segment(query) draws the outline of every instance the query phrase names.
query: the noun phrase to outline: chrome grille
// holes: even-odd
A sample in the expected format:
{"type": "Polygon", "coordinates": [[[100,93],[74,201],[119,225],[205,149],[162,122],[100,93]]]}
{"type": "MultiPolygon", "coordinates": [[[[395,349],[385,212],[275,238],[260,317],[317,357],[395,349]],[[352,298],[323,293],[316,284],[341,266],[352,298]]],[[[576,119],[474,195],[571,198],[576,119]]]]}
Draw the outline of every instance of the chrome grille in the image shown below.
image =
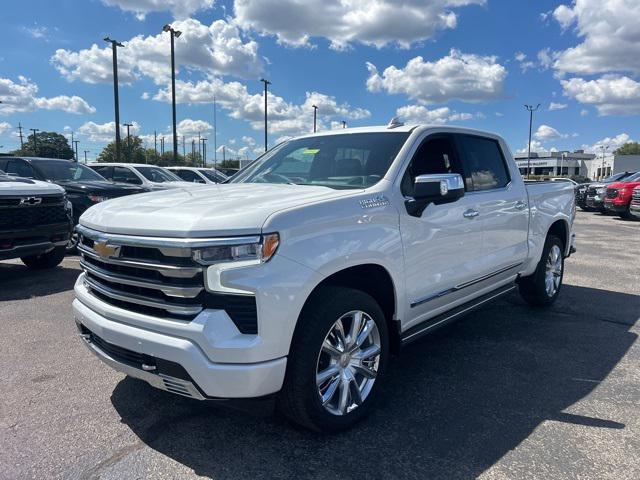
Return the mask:
{"type": "Polygon", "coordinates": [[[635,204],[640,204],[640,187],[635,187],[632,193],[632,202],[635,204]]]}
{"type": "Polygon", "coordinates": [[[79,239],[78,249],[82,257],[80,264],[85,273],[85,284],[94,295],[106,302],[118,307],[151,315],[176,319],[191,320],[205,308],[203,267],[191,259],[191,249],[181,245],[174,246],[159,246],[158,239],[150,238],[104,234],[78,225],[79,239]]]}

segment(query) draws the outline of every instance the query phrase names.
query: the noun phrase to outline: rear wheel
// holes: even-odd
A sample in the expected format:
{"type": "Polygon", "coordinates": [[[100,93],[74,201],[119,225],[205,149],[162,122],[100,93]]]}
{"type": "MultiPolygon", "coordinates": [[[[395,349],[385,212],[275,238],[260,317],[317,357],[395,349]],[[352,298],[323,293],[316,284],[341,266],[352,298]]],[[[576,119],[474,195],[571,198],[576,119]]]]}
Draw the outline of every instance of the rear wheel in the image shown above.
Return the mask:
{"type": "Polygon", "coordinates": [[[38,255],[29,256],[25,257],[21,257],[21,261],[28,267],[32,269],[48,269],[53,268],[60,264],[64,258],[66,248],[65,246],[55,247],[55,248],[49,252],[38,255]]]}
{"type": "Polygon", "coordinates": [[[375,300],[366,293],[349,288],[327,287],[318,292],[305,308],[300,317],[290,352],[284,385],[278,400],[279,410],[288,418],[301,425],[314,430],[332,432],[348,429],[370,412],[375,402],[385,368],[388,354],[388,332],[383,312],[375,300]]]}
{"type": "Polygon", "coordinates": [[[519,286],[519,290],[522,297],[530,304],[536,306],[549,306],[555,301],[561,289],[564,269],[564,244],[559,238],[553,235],[549,235],[546,240],[541,259],[538,264],[534,273],[530,276],[520,279],[519,286]]]}

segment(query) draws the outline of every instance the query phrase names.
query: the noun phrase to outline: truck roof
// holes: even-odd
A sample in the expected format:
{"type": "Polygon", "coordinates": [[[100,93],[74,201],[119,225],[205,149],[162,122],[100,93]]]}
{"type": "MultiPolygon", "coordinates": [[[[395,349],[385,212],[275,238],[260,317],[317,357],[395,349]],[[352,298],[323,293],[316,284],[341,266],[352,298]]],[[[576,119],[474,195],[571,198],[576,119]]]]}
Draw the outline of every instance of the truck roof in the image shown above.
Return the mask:
{"type": "Polygon", "coordinates": [[[294,138],[303,138],[315,136],[333,135],[340,134],[369,133],[404,132],[412,132],[415,130],[423,131],[431,129],[446,129],[452,131],[457,131],[485,136],[485,135],[494,137],[499,136],[492,132],[469,128],[444,124],[399,124],[396,126],[385,125],[361,127],[352,127],[341,129],[335,129],[301,135],[294,138]]]}

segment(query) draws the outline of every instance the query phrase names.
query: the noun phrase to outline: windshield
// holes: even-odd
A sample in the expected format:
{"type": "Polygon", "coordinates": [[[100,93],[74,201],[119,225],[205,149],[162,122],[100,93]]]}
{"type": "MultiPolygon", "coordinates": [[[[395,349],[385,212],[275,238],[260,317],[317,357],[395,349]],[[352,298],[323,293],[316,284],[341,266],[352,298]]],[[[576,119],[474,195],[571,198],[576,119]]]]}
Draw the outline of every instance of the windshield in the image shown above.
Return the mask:
{"type": "Polygon", "coordinates": [[[163,183],[167,182],[182,181],[182,179],[167,170],[163,169],[159,167],[154,167],[150,166],[148,167],[145,166],[141,167],[136,167],[136,170],[140,172],[146,179],[152,182],[163,183]]]}
{"type": "Polygon", "coordinates": [[[620,180],[632,174],[627,172],[623,172],[621,173],[615,174],[605,178],[601,181],[604,183],[611,182],[618,180],[620,180]]]}
{"type": "Polygon", "coordinates": [[[634,182],[640,180],[640,172],[636,172],[635,174],[630,175],[630,176],[623,179],[622,181],[625,182],[634,182]]]}
{"type": "Polygon", "coordinates": [[[198,169],[198,171],[202,174],[208,179],[213,182],[220,183],[225,181],[229,178],[228,177],[221,173],[213,170],[207,169],[198,169]]]}
{"type": "Polygon", "coordinates": [[[291,140],[278,146],[231,179],[231,183],[283,183],[303,185],[315,185],[333,188],[356,189],[370,187],[379,181],[386,173],[392,162],[409,136],[409,132],[378,132],[374,133],[356,133],[318,136],[291,140]]]}
{"type": "Polygon", "coordinates": [[[90,168],[78,163],[68,161],[39,161],[34,163],[36,167],[40,170],[46,179],[56,181],[82,181],[86,180],[99,181],[108,181],[90,168]]]}

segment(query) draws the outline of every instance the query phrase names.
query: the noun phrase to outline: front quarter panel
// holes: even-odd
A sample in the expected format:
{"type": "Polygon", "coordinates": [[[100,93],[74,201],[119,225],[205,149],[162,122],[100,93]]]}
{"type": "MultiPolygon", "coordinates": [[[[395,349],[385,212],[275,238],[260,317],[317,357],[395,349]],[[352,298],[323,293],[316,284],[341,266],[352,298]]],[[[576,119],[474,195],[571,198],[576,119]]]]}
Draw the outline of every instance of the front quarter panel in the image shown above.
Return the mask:
{"type": "MultiPolygon", "coordinates": [[[[365,191],[358,191],[351,195],[319,202],[314,204],[295,207],[276,213],[267,219],[263,227],[263,233],[278,232],[281,240],[277,255],[281,255],[313,270],[319,274],[317,283],[333,274],[350,267],[366,264],[376,264],[386,269],[393,281],[397,305],[403,305],[404,301],[398,298],[399,292],[403,292],[403,254],[399,228],[399,212],[391,203],[389,194],[382,187],[365,191]]],[[[387,186],[386,181],[380,181],[381,186],[387,186]]],[[[397,311],[396,318],[403,314],[397,311]]]]}

